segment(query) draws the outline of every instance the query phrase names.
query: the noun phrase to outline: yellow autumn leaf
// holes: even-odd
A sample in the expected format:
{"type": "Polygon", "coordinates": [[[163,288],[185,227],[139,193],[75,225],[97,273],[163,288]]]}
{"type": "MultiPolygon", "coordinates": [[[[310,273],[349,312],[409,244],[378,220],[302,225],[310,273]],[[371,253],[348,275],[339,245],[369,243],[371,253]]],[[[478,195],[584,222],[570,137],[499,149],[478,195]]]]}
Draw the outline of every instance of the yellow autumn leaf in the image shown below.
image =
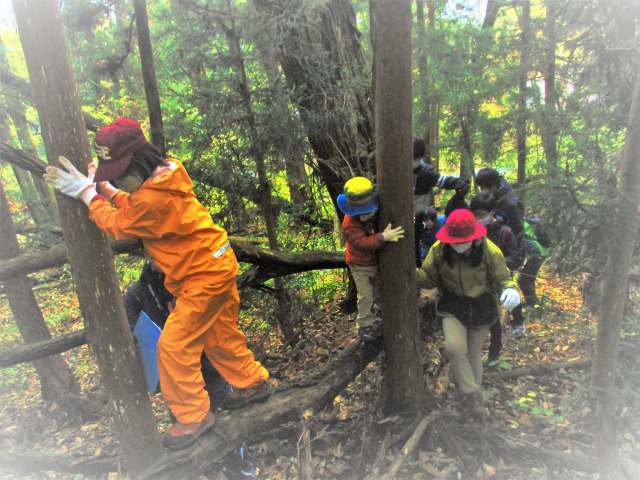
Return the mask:
{"type": "Polygon", "coordinates": [[[496,471],[494,467],[491,466],[484,463],[483,464],[483,469],[486,475],[487,475],[490,477],[492,477],[496,475],[496,471]]]}

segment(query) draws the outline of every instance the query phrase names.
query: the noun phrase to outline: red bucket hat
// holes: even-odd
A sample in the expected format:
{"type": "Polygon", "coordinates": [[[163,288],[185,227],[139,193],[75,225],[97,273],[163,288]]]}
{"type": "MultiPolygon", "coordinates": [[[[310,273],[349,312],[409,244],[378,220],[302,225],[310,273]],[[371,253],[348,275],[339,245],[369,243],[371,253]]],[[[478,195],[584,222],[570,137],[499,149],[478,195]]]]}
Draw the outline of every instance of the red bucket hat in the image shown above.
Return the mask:
{"type": "Polygon", "coordinates": [[[94,179],[95,182],[108,181],[117,178],[125,172],[129,165],[134,154],[146,145],[147,141],[144,134],[141,129],[140,124],[136,121],[125,117],[121,117],[111,124],[102,128],[96,133],[94,141],[94,147],[98,156],[99,162],[94,179]]]}
{"type": "Polygon", "coordinates": [[[466,209],[456,209],[447,218],[445,225],[436,234],[436,238],[443,243],[463,243],[471,241],[486,235],[487,233],[486,227],[477,222],[472,212],[466,209]]]}

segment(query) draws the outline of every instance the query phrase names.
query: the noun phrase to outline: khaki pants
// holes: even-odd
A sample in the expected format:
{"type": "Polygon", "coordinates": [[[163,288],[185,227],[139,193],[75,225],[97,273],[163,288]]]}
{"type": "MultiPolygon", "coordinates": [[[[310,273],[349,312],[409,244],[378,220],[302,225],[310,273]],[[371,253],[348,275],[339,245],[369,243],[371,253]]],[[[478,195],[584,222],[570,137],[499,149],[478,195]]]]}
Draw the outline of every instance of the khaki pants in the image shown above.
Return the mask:
{"type": "Polygon", "coordinates": [[[349,267],[357,288],[357,303],[358,309],[357,322],[359,327],[366,327],[374,325],[375,322],[380,320],[376,311],[377,309],[376,300],[378,296],[378,266],[354,266],[349,267]]]}
{"type": "Polygon", "coordinates": [[[463,325],[456,317],[446,315],[443,319],[443,328],[447,355],[451,363],[455,382],[462,393],[467,394],[479,392],[481,387],[483,374],[482,355],[483,344],[491,325],[469,328],[463,325]]]}

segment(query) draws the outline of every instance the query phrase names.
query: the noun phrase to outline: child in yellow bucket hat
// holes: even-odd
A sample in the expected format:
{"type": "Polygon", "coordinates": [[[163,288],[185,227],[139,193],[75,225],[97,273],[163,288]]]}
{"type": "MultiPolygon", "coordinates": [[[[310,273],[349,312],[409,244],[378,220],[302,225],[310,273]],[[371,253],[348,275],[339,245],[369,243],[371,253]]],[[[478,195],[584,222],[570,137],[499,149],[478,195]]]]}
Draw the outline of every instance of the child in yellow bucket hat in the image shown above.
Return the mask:
{"type": "Polygon", "coordinates": [[[381,320],[377,312],[376,300],[378,296],[378,263],[376,252],[388,242],[396,242],[404,237],[404,231],[401,225],[393,229],[390,223],[383,232],[377,232],[376,218],[379,202],[378,195],[371,181],[364,177],[354,177],[345,183],[344,193],[338,196],[337,200],[338,206],[345,215],[342,225],[342,229],[346,240],[346,261],[356,284],[358,295],[358,312],[357,319],[359,340],[365,342],[375,341],[381,333],[381,320]]]}

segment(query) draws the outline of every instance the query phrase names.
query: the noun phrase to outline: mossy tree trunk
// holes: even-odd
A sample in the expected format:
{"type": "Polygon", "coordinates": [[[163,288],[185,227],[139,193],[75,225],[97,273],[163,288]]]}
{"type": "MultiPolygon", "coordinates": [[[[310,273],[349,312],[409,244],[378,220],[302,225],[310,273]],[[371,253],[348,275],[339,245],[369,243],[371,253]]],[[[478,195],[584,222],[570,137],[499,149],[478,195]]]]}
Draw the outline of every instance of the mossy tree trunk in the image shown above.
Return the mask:
{"type": "MultiPolygon", "coordinates": [[[[51,339],[51,335],[33,293],[31,281],[25,274],[4,281],[4,285],[11,310],[21,335],[25,343],[31,343],[51,339]]],[[[41,395],[43,400],[56,403],[63,409],[69,408],[73,409],[76,404],[75,400],[80,393],[80,389],[69,368],[60,355],[55,355],[44,359],[33,361],[41,386],[41,395]]],[[[20,249],[13,226],[10,209],[2,184],[0,184],[0,261],[18,257],[20,253],[20,249]]]]}
{"type": "Polygon", "coordinates": [[[411,41],[411,0],[376,0],[371,2],[372,38],[374,55],[375,115],[376,121],[378,188],[380,197],[380,213],[379,226],[382,231],[388,223],[404,226],[405,238],[396,243],[389,243],[379,253],[380,264],[381,300],[385,349],[384,386],[383,399],[385,411],[418,411],[432,405],[422,373],[420,336],[417,311],[416,280],[413,233],[412,184],[413,179],[412,148],[411,41]]]}
{"type": "MultiPolygon", "coordinates": [[[[125,314],[110,247],[105,236],[88,217],[86,205],[61,194],[56,194],[61,223],[81,309],[87,328],[90,344],[110,396],[110,406],[120,444],[130,475],[134,477],[158,458],[163,452],[140,366],[136,359],[132,336],[125,314]]],[[[85,171],[92,157],[73,77],[68,49],[56,0],[41,0],[35,9],[28,0],[13,0],[14,11],[42,130],[42,134],[49,164],[59,165],[58,156],[63,155],[72,160],[80,171],[85,171]]]]}
{"type": "Polygon", "coordinates": [[[616,201],[615,227],[610,231],[610,245],[608,261],[603,286],[592,372],[592,387],[596,399],[594,435],[594,446],[601,480],[614,480],[625,478],[618,453],[617,426],[619,422],[617,399],[619,394],[616,383],[616,368],[619,352],[620,334],[625,311],[629,267],[632,263],[633,251],[637,240],[638,222],[638,211],[640,204],[640,72],[638,72],[635,84],[619,178],[619,195],[616,201]]]}

